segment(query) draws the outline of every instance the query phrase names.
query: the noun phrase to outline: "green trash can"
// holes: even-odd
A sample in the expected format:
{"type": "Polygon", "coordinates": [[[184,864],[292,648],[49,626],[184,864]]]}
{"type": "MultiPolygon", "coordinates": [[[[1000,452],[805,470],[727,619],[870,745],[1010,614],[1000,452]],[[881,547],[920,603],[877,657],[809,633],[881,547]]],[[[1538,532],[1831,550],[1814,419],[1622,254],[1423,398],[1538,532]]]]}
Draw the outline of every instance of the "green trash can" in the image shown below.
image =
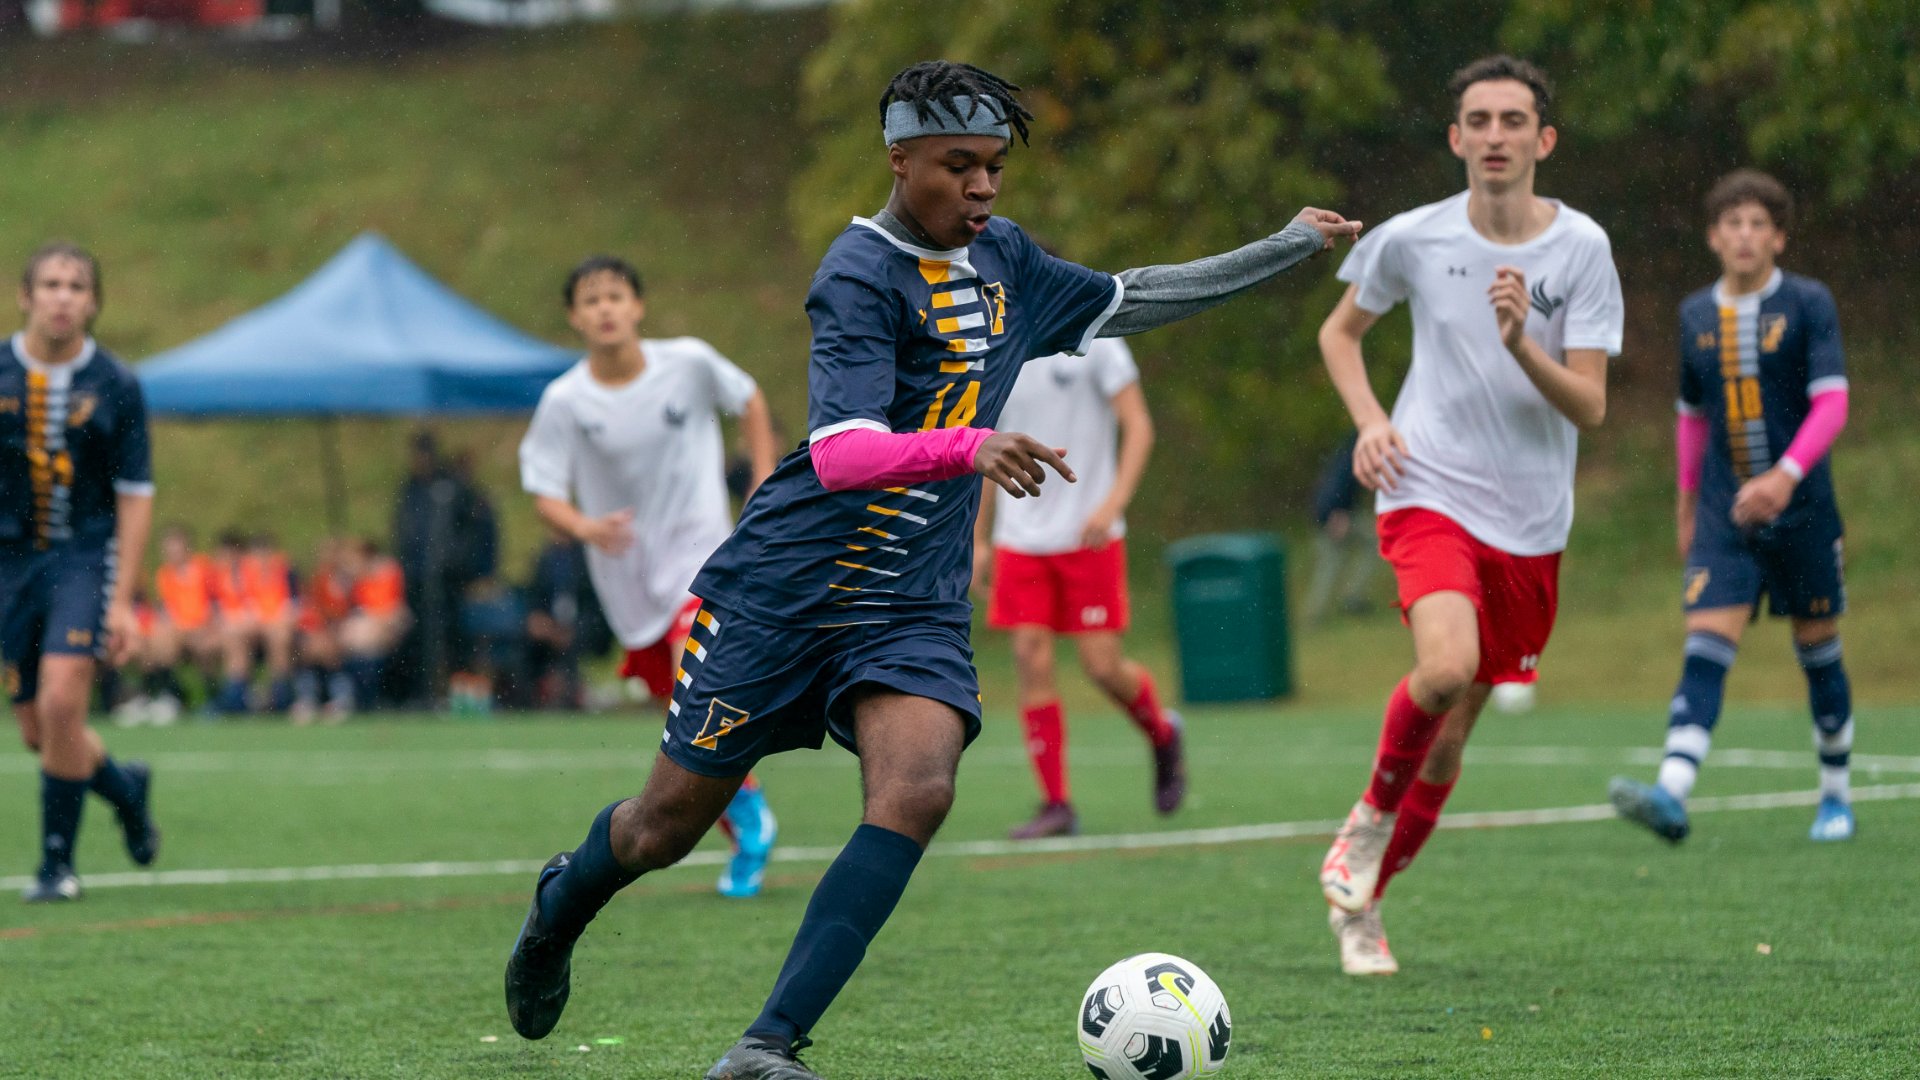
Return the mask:
{"type": "Polygon", "coordinates": [[[1176,542],[1165,553],[1173,575],[1172,595],[1184,701],[1197,702],[1268,700],[1293,693],[1293,668],[1287,606],[1284,544],[1272,533],[1241,533],[1197,536],[1176,542]]]}

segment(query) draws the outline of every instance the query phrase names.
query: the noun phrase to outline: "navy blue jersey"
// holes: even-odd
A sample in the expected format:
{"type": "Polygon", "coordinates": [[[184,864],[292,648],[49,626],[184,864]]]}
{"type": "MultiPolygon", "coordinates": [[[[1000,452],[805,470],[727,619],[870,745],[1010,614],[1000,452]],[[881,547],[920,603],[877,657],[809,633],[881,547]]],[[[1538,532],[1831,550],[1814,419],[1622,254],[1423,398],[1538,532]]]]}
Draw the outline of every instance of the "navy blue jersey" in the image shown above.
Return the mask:
{"type": "Polygon", "coordinates": [[[44,365],[26,355],[21,335],[15,335],[0,354],[0,547],[45,549],[69,543],[103,546],[115,536],[117,493],[151,493],[152,487],[149,434],[142,390],[130,369],[89,340],[78,358],[60,365],[44,365]]]}
{"type": "MultiPolygon", "coordinates": [[[[834,241],[814,276],[806,304],[813,330],[809,375],[809,440],[859,428],[890,432],[994,426],[1025,361],[1061,352],[1083,353],[1121,300],[1115,278],[1047,255],[1015,224],[997,216],[967,249],[925,250],[899,241],[872,222],[859,218],[834,241]]],[[[693,585],[695,595],[776,625],[824,627],[928,616],[964,620],[970,617],[971,535],[981,484],[975,475],[881,491],[830,492],[822,487],[804,445],[786,457],[750,500],[734,533],[711,557],[693,585]]]]}
{"type": "MultiPolygon", "coordinates": [[[[1694,293],[1680,305],[1681,362],[1679,406],[1682,412],[1707,416],[1712,433],[1701,480],[1701,521],[1726,521],[1741,484],[1775,466],[1807,416],[1813,394],[1847,387],[1837,313],[1830,291],[1816,280],[1777,271],[1763,290],[1740,297],[1725,297],[1716,285],[1694,293]]],[[[1824,457],[1807,471],[1778,524],[1783,527],[1838,520],[1829,465],[1824,457]]]]}

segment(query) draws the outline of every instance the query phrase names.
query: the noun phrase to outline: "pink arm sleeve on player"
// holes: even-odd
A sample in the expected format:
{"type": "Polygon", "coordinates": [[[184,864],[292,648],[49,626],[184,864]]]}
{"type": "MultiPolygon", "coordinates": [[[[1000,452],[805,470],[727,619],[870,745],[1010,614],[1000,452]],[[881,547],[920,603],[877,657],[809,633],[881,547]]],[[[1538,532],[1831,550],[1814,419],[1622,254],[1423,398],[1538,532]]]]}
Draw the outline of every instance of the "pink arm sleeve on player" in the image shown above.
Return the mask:
{"type": "Polygon", "coordinates": [[[1808,413],[1779,463],[1780,467],[1798,480],[1824,457],[1847,422],[1849,410],[1849,392],[1843,388],[1817,394],[1811,399],[1808,413]]]}
{"type": "Polygon", "coordinates": [[[1678,416],[1676,426],[1676,443],[1678,462],[1678,489],[1683,492],[1698,492],[1703,463],[1710,435],[1709,424],[1705,417],[1696,413],[1682,413],[1678,416]]]}
{"type": "Polygon", "coordinates": [[[824,487],[831,491],[878,489],[910,483],[949,479],[971,473],[977,448],[993,433],[993,429],[961,427],[909,433],[893,433],[861,428],[840,432],[810,443],[811,462],[824,487]]]}

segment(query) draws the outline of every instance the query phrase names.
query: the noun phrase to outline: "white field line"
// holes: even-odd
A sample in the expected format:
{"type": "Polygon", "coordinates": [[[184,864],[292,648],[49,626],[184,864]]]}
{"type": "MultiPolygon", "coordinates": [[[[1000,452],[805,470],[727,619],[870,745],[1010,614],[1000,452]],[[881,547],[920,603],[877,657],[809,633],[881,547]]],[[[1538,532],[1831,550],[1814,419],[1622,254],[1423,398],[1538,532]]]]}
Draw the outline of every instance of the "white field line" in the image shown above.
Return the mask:
{"type": "MultiPolygon", "coordinates": [[[[563,750],[473,749],[193,751],[159,752],[145,758],[159,772],[197,774],[224,773],[275,773],[274,782],[335,785],[357,779],[425,772],[440,774],[463,772],[525,773],[582,771],[643,773],[653,763],[652,747],[642,750],[563,750]]],[[[1654,746],[1633,748],[1517,747],[1468,748],[1467,764],[1494,767],[1654,766],[1664,754],[1654,746]]],[[[1716,748],[1711,759],[1713,768],[1814,769],[1814,751],[1789,751],[1716,748]]],[[[1274,759],[1275,767],[1366,764],[1371,748],[1322,747],[1287,753],[1274,759]]],[[[1861,775],[1920,774],[1920,756],[1854,754],[1853,769],[1861,775]]],[[[1146,754],[1126,748],[1074,752],[1074,767],[1136,767],[1146,762],[1146,754]]],[[[853,769],[852,757],[837,753],[787,755],[780,760],[781,770],[798,767],[853,769]]],[[[968,762],[1013,766],[1027,763],[1018,747],[991,747],[970,752],[968,762]]],[[[1193,762],[1245,763],[1246,755],[1226,747],[1192,746],[1193,762]]],[[[0,776],[38,776],[38,762],[26,755],[0,757],[0,776]]]]}
{"type": "MultiPolygon", "coordinates": [[[[433,862],[246,869],[217,869],[108,873],[83,877],[84,886],[94,889],[142,886],[205,885],[245,885],[332,881],[532,875],[545,860],[499,860],[474,862],[433,862]]],[[[1063,853],[1190,848],[1330,835],[1342,824],[1337,818],[1145,833],[1063,837],[1029,841],[986,840],[937,843],[928,852],[928,856],[953,858],[1016,857],[1063,853]]],[[[1443,816],[1438,827],[1447,829],[1507,828],[1600,821],[1615,817],[1609,803],[1525,810],[1472,812],[1443,816]]],[[[1703,797],[1688,804],[1690,813],[1762,810],[1815,805],[1819,797],[1815,790],[1703,797]]],[[[1920,799],[1920,783],[1859,787],[1852,792],[1854,802],[1920,799]]],[[[783,847],[775,849],[771,860],[784,863],[825,863],[839,855],[838,847],[783,847]]],[[[713,867],[727,861],[723,851],[696,852],[674,867],[713,867]]],[[[29,876],[0,878],[0,889],[23,889],[33,882],[29,876]]]]}

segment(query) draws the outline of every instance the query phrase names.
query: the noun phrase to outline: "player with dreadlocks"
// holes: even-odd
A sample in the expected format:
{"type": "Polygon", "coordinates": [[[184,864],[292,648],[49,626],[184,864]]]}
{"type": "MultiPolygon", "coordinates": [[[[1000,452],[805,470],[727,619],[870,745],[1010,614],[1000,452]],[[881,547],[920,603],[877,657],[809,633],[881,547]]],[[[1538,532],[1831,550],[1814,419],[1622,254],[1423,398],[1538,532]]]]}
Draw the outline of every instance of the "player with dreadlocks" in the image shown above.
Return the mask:
{"type": "Polygon", "coordinates": [[[683,858],[719,816],[752,766],[768,754],[835,741],[860,755],[864,819],[817,887],[769,1001],[707,1080],[818,1080],[794,1055],[859,964],[952,805],[958,758],[980,729],[980,702],[969,642],[971,537],[983,476],[1016,497],[1038,495],[1047,469],[1072,482],[1063,449],[993,427],[1025,361],[1060,352],[1084,352],[1096,337],[1139,333],[1215,306],[1360,230],[1336,214],[1308,208],[1281,232],[1207,260],[1108,275],[1045,255],[1017,225],[992,215],[1012,137],[1031,119],[1007,81],[968,65],[937,61],[914,65],[894,77],[879,105],[893,191],[883,211],[854,221],[829,247],[805,303],[812,323],[808,443],[787,456],[750,500],[734,533],[708,561],[691,590],[703,603],[686,651],[660,752],[640,795],[603,808],[577,851],[558,854],[544,868],[505,973],[508,1011],[518,1033],[540,1039],[557,1023],[569,993],[570,953],[591,918],[626,884],[683,858]]]}

